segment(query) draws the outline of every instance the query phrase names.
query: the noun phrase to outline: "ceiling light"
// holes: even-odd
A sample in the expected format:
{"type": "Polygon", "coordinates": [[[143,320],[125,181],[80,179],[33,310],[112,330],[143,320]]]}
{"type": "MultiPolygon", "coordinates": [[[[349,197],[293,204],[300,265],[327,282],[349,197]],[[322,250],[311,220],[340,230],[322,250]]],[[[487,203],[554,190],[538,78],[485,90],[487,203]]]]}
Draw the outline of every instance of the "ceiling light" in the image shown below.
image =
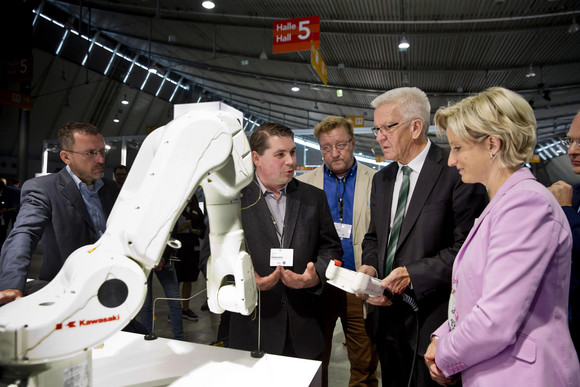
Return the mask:
{"type": "Polygon", "coordinates": [[[207,9],[213,9],[215,7],[215,3],[212,1],[207,0],[202,2],[202,6],[207,9]]]}
{"type": "Polygon", "coordinates": [[[119,123],[120,121],[118,117],[118,116],[117,114],[113,120],[114,123],[119,123]]]}
{"type": "Polygon", "coordinates": [[[526,75],[527,78],[535,77],[536,75],[536,73],[534,72],[532,64],[530,64],[528,73],[526,75]]]}
{"type": "Polygon", "coordinates": [[[129,104],[129,100],[127,98],[126,94],[125,94],[121,102],[123,105],[127,105],[129,104]]]}
{"type": "Polygon", "coordinates": [[[315,101],[315,103],[313,107],[314,110],[318,110],[319,108],[317,104],[317,101],[315,101]]]}
{"type": "Polygon", "coordinates": [[[294,82],[292,88],[290,89],[294,92],[298,92],[300,89],[297,84],[298,83],[294,82]]]}
{"type": "Polygon", "coordinates": [[[152,74],[157,74],[158,71],[156,67],[154,66],[153,66],[149,68],[148,71],[149,72],[152,74]]]}
{"type": "Polygon", "coordinates": [[[400,52],[401,51],[406,51],[410,46],[410,44],[406,37],[405,33],[404,32],[401,40],[398,46],[400,52]]]}
{"type": "Polygon", "coordinates": [[[575,15],[573,18],[573,22],[570,26],[568,30],[568,33],[575,33],[579,31],[580,31],[580,25],[577,23],[576,22],[575,15]]]}
{"type": "Polygon", "coordinates": [[[268,59],[268,55],[266,53],[264,48],[263,50],[259,57],[262,60],[266,60],[268,59]]]}

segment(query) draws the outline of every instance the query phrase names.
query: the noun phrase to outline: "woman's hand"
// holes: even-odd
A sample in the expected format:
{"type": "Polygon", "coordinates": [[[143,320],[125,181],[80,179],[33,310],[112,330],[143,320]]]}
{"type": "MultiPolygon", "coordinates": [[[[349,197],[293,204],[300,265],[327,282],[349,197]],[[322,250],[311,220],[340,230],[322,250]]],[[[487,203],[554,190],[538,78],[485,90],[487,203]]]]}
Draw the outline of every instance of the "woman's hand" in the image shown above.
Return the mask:
{"type": "Polygon", "coordinates": [[[428,348],[424,356],[425,361],[428,368],[431,376],[433,380],[437,383],[442,386],[453,385],[457,383],[457,378],[453,377],[446,377],[443,373],[437,366],[435,362],[436,350],[436,344],[438,339],[434,338],[428,348]]]}

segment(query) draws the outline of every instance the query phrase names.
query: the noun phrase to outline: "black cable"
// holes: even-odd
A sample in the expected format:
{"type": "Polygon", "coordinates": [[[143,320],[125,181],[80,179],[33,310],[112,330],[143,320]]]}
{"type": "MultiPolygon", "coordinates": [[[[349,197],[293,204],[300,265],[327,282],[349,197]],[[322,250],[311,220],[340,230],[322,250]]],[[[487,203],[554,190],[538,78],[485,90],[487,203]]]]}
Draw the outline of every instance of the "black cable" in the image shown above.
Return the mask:
{"type": "Polygon", "coordinates": [[[416,323],[415,342],[412,365],[409,377],[407,386],[410,387],[412,383],[417,356],[418,349],[419,333],[419,319],[418,312],[419,308],[416,302],[412,297],[405,293],[401,294],[397,294],[385,289],[383,293],[389,301],[394,302],[403,302],[408,305],[413,309],[415,316],[416,323]]]}

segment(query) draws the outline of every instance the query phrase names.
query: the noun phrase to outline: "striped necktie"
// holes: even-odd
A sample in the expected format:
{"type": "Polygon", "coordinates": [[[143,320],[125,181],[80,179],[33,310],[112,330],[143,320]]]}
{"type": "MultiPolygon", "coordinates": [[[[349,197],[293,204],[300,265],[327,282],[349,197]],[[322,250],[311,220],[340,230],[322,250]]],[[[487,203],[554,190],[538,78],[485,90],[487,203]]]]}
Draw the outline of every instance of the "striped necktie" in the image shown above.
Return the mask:
{"type": "Polygon", "coordinates": [[[402,166],[403,178],[399,194],[395,216],[389,238],[385,263],[385,277],[391,272],[399,237],[406,206],[410,182],[409,176],[412,170],[409,166],[402,166]]]}

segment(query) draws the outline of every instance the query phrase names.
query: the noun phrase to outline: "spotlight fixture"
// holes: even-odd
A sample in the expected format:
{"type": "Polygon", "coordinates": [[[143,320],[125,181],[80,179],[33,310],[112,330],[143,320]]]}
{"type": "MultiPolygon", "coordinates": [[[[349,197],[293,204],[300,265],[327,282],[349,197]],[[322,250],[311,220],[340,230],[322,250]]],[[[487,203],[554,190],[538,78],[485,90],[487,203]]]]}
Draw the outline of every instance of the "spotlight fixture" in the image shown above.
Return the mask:
{"type": "Polygon", "coordinates": [[[212,1],[207,0],[202,2],[202,6],[207,9],[213,9],[215,7],[215,3],[212,1]]]}
{"type": "Polygon", "coordinates": [[[119,123],[120,121],[118,117],[118,116],[117,114],[113,120],[114,123],[119,123]]]}
{"type": "Polygon", "coordinates": [[[573,21],[568,30],[568,33],[576,33],[576,32],[580,31],[580,25],[577,23],[576,22],[575,15],[573,18],[573,21]]]}
{"type": "Polygon", "coordinates": [[[536,73],[534,72],[532,64],[530,64],[528,73],[526,74],[526,78],[536,77],[536,73]]]}
{"type": "Polygon", "coordinates": [[[313,107],[314,110],[319,110],[319,108],[317,104],[317,101],[315,101],[315,103],[313,107]]]}
{"type": "Polygon", "coordinates": [[[298,92],[300,89],[297,84],[296,81],[293,84],[293,85],[291,89],[294,92],[298,92]]]}
{"type": "Polygon", "coordinates": [[[410,44],[406,37],[405,33],[404,32],[401,40],[398,45],[399,51],[403,51],[401,52],[407,51],[407,50],[410,46],[410,44]]]}
{"type": "Polygon", "coordinates": [[[128,101],[127,96],[125,93],[124,96],[121,102],[124,105],[128,105],[129,103],[129,99],[128,101]]]}

